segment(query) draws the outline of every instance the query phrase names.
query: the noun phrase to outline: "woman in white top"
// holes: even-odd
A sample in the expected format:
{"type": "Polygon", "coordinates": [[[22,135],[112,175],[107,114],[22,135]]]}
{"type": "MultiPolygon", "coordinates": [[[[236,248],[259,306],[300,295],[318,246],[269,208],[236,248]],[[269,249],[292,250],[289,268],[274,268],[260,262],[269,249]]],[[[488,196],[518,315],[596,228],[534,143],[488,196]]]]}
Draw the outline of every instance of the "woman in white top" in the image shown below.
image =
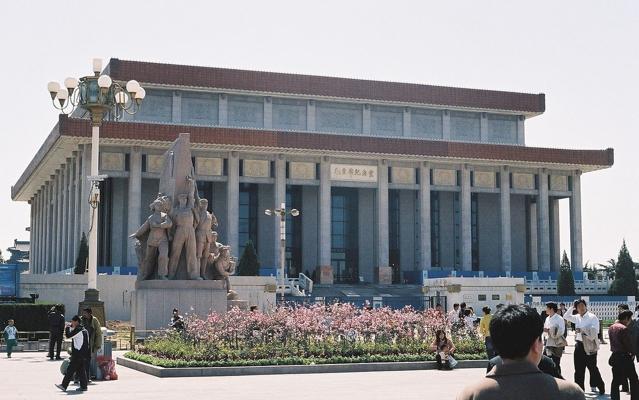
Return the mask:
{"type": "Polygon", "coordinates": [[[564,315],[564,319],[575,324],[576,342],[574,355],[575,383],[584,389],[585,369],[588,368],[590,376],[590,385],[591,389],[597,388],[600,394],[605,394],[605,386],[597,366],[597,358],[599,326],[599,319],[592,313],[587,311],[586,301],[582,299],[575,301],[573,307],[569,308],[564,315]],[[576,310],[575,314],[572,313],[576,310]]]}
{"type": "Polygon", "coordinates": [[[549,302],[546,305],[546,309],[547,317],[544,323],[544,331],[547,337],[546,344],[546,355],[553,360],[559,373],[561,374],[560,362],[563,351],[566,345],[566,341],[564,337],[565,327],[565,321],[558,313],[557,303],[549,302]]]}
{"type": "Polygon", "coordinates": [[[11,358],[12,351],[13,347],[17,345],[17,337],[18,333],[17,329],[14,325],[14,319],[8,320],[8,324],[3,331],[3,335],[5,340],[7,353],[7,358],[11,358]]]}

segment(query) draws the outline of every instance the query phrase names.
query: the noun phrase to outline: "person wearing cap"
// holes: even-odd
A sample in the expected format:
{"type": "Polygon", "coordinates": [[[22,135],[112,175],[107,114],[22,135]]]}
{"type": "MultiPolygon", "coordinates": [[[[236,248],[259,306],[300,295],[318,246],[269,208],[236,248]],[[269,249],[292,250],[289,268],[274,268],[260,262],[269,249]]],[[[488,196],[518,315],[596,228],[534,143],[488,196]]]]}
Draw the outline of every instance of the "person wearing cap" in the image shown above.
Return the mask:
{"type": "Polygon", "coordinates": [[[91,355],[90,360],[86,365],[87,375],[88,380],[91,380],[95,378],[97,374],[97,352],[102,348],[102,338],[101,325],[99,321],[92,313],[92,308],[85,308],[82,312],[82,323],[88,333],[89,339],[89,347],[91,355]]]}
{"type": "Polygon", "coordinates": [[[71,322],[66,325],[65,330],[65,336],[72,340],[72,349],[70,363],[67,369],[61,384],[54,385],[61,390],[66,391],[69,384],[73,378],[74,374],[78,374],[80,383],[80,387],[75,391],[88,391],[88,382],[85,366],[90,358],[89,336],[87,331],[81,324],[80,317],[76,315],[72,318],[71,322]]]}

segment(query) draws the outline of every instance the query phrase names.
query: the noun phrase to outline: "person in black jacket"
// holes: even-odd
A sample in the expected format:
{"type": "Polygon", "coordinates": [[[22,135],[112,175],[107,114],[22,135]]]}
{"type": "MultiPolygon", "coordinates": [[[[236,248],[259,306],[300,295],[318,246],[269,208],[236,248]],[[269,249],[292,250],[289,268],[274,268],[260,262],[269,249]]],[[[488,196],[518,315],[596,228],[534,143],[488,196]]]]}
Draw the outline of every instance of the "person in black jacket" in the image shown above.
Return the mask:
{"type": "Polygon", "coordinates": [[[55,360],[62,360],[60,355],[65,323],[64,315],[62,314],[60,305],[52,307],[48,314],[49,330],[49,349],[48,358],[53,361],[54,357],[54,346],[55,348],[55,360]]]}
{"type": "Polygon", "coordinates": [[[69,384],[75,373],[79,375],[80,387],[75,391],[86,391],[88,383],[85,366],[91,355],[89,347],[89,341],[88,332],[84,329],[80,323],[80,317],[76,315],[72,319],[70,324],[66,326],[65,333],[66,337],[72,339],[72,350],[70,363],[66,371],[65,375],[61,384],[54,385],[63,391],[66,391],[69,384]]]}
{"type": "MultiPolygon", "coordinates": [[[[556,365],[552,359],[547,356],[543,355],[538,365],[538,369],[544,373],[559,379],[564,379],[559,372],[556,365]]],[[[494,366],[502,364],[502,360],[500,356],[496,356],[489,360],[487,368],[487,372],[490,372],[494,366]]]]}

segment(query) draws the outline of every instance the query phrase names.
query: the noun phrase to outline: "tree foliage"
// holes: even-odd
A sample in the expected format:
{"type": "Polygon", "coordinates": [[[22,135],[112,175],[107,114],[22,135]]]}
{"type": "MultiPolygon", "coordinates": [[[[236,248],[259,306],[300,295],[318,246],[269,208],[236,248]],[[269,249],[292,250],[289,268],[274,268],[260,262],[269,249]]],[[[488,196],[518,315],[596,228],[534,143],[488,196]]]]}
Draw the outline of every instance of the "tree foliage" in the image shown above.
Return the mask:
{"type": "Polygon", "coordinates": [[[560,268],[560,274],[558,278],[557,287],[557,295],[575,295],[575,290],[574,279],[571,266],[566,251],[564,250],[561,261],[560,268]]]}
{"type": "Polygon", "coordinates": [[[238,268],[238,275],[245,276],[255,276],[259,275],[260,264],[253,244],[250,240],[246,242],[245,247],[239,262],[238,268]]]}
{"type": "Polygon", "coordinates": [[[635,274],[635,265],[627,248],[625,240],[624,240],[615,265],[615,278],[609,290],[609,295],[636,296],[638,291],[637,281],[635,274]]]}
{"type": "Polygon", "coordinates": [[[89,250],[88,248],[87,239],[85,234],[83,231],[78,252],[78,255],[76,259],[74,270],[74,274],[84,274],[86,270],[87,266],[87,262],[89,250]]]}

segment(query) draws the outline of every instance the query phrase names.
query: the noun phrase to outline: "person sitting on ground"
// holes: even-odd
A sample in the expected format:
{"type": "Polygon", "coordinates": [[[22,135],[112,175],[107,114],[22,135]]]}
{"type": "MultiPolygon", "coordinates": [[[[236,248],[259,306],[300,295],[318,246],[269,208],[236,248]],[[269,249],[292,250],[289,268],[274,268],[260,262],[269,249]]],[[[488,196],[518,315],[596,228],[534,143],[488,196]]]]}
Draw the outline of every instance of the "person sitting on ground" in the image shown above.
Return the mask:
{"type": "Polygon", "coordinates": [[[446,370],[452,370],[452,367],[450,363],[451,356],[449,346],[446,344],[441,347],[441,351],[436,355],[440,358],[441,369],[446,370]]]}
{"type": "MultiPolygon", "coordinates": [[[[446,348],[447,353],[450,357],[455,351],[455,347],[451,340],[447,338],[445,331],[440,329],[436,331],[435,338],[433,342],[430,347],[431,351],[435,352],[436,355],[437,369],[440,370],[444,368],[444,361],[441,356],[441,353],[444,352],[444,348],[446,348]]],[[[448,364],[448,362],[445,363],[448,364]]]]}
{"type": "Polygon", "coordinates": [[[457,400],[504,400],[508,399],[527,400],[571,400],[575,399],[586,400],[583,392],[576,384],[555,378],[544,373],[537,368],[543,354],[543,345],[542,341],[543,325],[541,318],[536,310],[526,305],[509,305],[500,310],[493,316],[490,326],[490,332],[496,351],[501,355],[502,364],[496,366],[483,378],[477,383],[468,386],[458,395],[457,400]]]}
{"type": "Polygon", "coordinates": [[[177,308],[175,308],[174,307],[172,315],[169,326],[173,328],[180,332],[184,330],[184,320],[182,316],[180,316],[177,308]]]}

